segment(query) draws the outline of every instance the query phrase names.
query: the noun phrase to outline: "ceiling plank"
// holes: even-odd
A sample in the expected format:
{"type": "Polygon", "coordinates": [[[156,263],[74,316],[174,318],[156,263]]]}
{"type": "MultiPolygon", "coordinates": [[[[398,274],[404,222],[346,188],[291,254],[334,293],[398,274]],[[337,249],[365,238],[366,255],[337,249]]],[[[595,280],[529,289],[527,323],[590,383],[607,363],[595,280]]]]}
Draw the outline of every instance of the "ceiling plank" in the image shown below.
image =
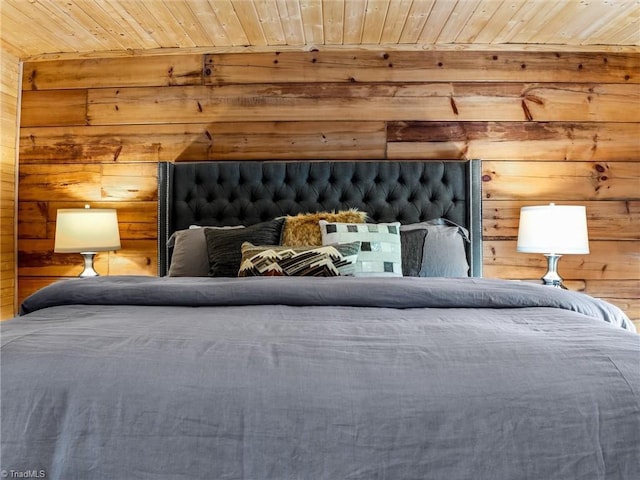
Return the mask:
{"type": "Polygon", "coordinates": [[[497,44],[510,43],[518,43],[512,40],[536,14],[539,9],[538,8],[537,2],[532,2],[528,0],[524,0],[523,2],[515,4],[517,10],[511,18],[496,35],[491,43],[497,44]]]}
{"type": "Polygon", "coordinates": [[[368,0],[365,12],[364,26],[363,27],[362,43],[367,44],[379,44],[384,26],[389,4],[388,0],[368,0]]]}
{"type": "Polygon", "coordinates": [[[305,41],[304,27],[299,2],[296,0],[277,0],[277,6],[280,17],[283,19],[282,24],[286,45],[304,45],[305,41]]]}
{"type": "Polygon", "coordinates": [[[563,9],[566,7],[572,9],[573,5],[566,5],[560,2],[548,2],[546,9],[537,9],[532,17],[524,24],[521,27],[510,39],[511,42],[520,43],[528,43],[533,38],[537,38],[538,34],[551,22],[558,18],[564,19],[563,9]]]}
{"type": "Polygon", "coordinates": [[[601,44],[609,44],[607,42],[620,41],[617,37],[620,31],[624,37],[627,32],[631,33],[632,42],[624,43],[636,45],[640,44],[640,2],[636,9],[630,11],[626,10],[622,10],[615,19],[612,19],[610,23],[604,25],[590,36],[589,39],[582,43],[601,44]]]}
{"type": "Polygon", "coordinates": [[[588,2],[568,2],[561,11],[545,25],[542,29],[531,36],[528,42],[551,44],[579,44],[610,43],[633,44],[638,45],[640,41],[640,28],[638,20],[640,16],[640,2],[601,0],[592,0],[588,2]],[[620,41],[619,39],[614,42],[610,40],[597,40],[600,36],[598,32],[605,32],[620,31],[632,24],[636,24],[632,28],[636,33],[635,38],[620,41]]]}
{"type": "Polygon", "coordinates": [[[196,46],[186,32],[181,18],[176,18],[168,8],[164,0],[146,0],[143,2],[134,0],[126,2],[127,7],[140,22],[148,23],[151,29],[150,33],[160,46],[169,48],[182,46],[189,47],[196,46]]]}
{"type": "Polygon", "coordinates": [[[322,4],[322,22],[324,34],[324,43],[331,45],[339,45],[343,44],[344,7],[344,0],[335,0],[333,1],[327,1],[322,4]]]}
{"type": "MultiPolygon", "coordinates": [[[[428,1],[414,2],[411,6],[399,42],[400,43],[428,43],[430,42],[425,42],[424,37],[425,32],[423,30],[434,8],[438,9],[438,4],[433,0],[426,0],[428,1]]],[[[448,7],[449,5],[442,4],[448,7]]],[[[446,17],[448,17],[448,12],[446,17]]],[[[438,34],[440,30],[438,29],[438,34]]]]}
{"type": "Polygon", "coordinates": [[[167,8],[178,21],[193,44],[197,46],[212,45],[230,45],[232,44],[225,31],[222,27],[217,17],[206,0],[192,0],[188,3],[176,2],[166,2],[167,8]]]}
{"type": "Polygon", "coordinates": [[[285,45],[286,41],[283,27],[283,23],[289,22],[288,18],[281,18],[278,11],[278,7],[275,0],[254,0],[254,4],[259,20],[260,24],[268,45],[285,45]]]}
{"type": "Polygon", "coordinates": [[[152,49],[160,46],[147,29],[134,17],[130,13],[119,1],[95,2],[90,0],[83,3],[87,11],[91,11],[91,17],[96,21],[103,21],[103,17],[111,18],[119,27],[116,31],[120,31],[121,40],[128,46],[127,49],[131,49],[136,48],[134,44],[140,45],[140,49],[152,49]],[[95,5],[95,8],[90,7],[91,3],[95,5]]]}
{"type": "Polygon", "coordinates": [[[502,4],[498,1],[492,0],[481,0],[472,15],[468,19],[463,30],[456,36],[455,41],[457,43],[473,43],[476,39],[484,27],[494,16],[502,4]]]}
{"type": "Polygon", "coordinates": [[[390,2],[381,39],[381,44],[393,44],[398,43],[405,25],[409,13],[409,9],[412,3],[412,0],[399,0],[394,2],[390,2]]]}
{"type": "Polygon", "coordinates": [[[49,35],[40,28],[33,28],[25,29],[24,26],[30,20],[28,16],[13,5],[10,0],[5,3],[0,3],[2,11],[2,34],[3,44],[9,44],[18,52],[22,50],[21,45],[25,44],[38,47],[30,47],[27,53],[32,54],[37,53],[38,48],[51,52],[60,51],[59,44],[49,41],[49,35]]]}
{"type": "Polygon", "coordinates": [[[239,21],[242,26],[249,45],[263,46],[268,44],[266,37],[262,28],[258,14],[252,1],[240,0],[231,0],[234,9],[239,21]]]}
{"type": "Polygon", "coordinates": [[[349,0],[345,0],[344,26],[343,30],[344,40],[344,44],[358,44],[362,43],[362,37],[364,25],[364,16],[366,9],[366,1],[349,0]]]}
{"type": "Polygon", "coordinates": [[[305,40],[304,44],[311,46],[322,45],[326,43],[323,28],[323,14],[324,4],[317,0],[306,0],[300,2],[300,8],[302,15],[305,36],[305,40]]]}
{"type": "Polygon", "coordinates": [[[85,28],[94,35],[95,39],[101,43],[100,49],[114,50],[121,48],[127,48],[126,43],[122,41],[123,35],[122,30],[109,16],[105,15],[103,10],[99,6],[95,6],[85,0],[71,0],[63,4],[50,3],[51,8],[57,8],[61,15],[67,15],[75,20],[75,29],[79,31],[85,28]]]}
{"type": "Polygon", "coordinates": [[[458,0],[447,21],[440,33],[437,39],[437,43],[456,43],[458,36],[467,28],[467,23],[476,10],[481,0],[458,0]]]}
{"type": "MultiPolygon", "coordinates": [[[[506,27],[511,24],[513,18],[527,0],[503,0],[493,15],[489,18],[473,41],[481,44],[486,43],[497,43],[496,38],[506,27]]],[[[486,0],[490,2],[492,0],[486,0]]]]}
{"type": "Polygon", "coordinates": [[[220,23],[221,28],[225,31],[226,35],[230,40],[230,45],[249,45],[250,42],[238,17],[233,5],[230,0],[208,0],[209,6],[215,14],[220,23]]]}

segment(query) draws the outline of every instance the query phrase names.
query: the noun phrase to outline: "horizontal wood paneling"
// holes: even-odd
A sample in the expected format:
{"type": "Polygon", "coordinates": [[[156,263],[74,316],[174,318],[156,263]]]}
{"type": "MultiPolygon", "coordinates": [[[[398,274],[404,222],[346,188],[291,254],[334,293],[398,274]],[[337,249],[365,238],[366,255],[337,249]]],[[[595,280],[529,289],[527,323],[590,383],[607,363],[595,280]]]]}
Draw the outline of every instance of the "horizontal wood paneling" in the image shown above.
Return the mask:
{"type": "Polygon", "coordinates": [[[640,133],[640,123],[572,122],[389,122],[387,157],[396,159],[429,158],[481,158],[485,160],[514,160],[527,161],[558,160],[637,161],[640,133]]]}
{"type": "Polygon", "coordinates": [[[182,161],[211,159],[230,160],[269,158],[278,159],[296,158],[303,159],[323,158],[332,159],[383,158],[387,141],[385,122],[252,122],[196,124],[166,124],[153,127],[153,139],[149,135],[149,127],[145,125],[86,126],[76,127],[34,127],[21,129],[20,147],[22,164],[65,163],[78,160],[86,163],[159,161],[168,159],[182,161]]]}
{"type": "Polygon", "coordinates": [[[23,91],[38,90],[71,89],[112,87],[192,85],[203,84],[202,66],[203,56],[194,54],[177,56],[114,58],[92,59],[79,59],[62,62],[33,62],[25,64],[22,85],[23,91]]]}
{"type": "MultiPolygon", "coordinates": [[[[83,266],[83,260],[80,254],[71,253],[67,254],[53,253],[54,237],[42,240],[21,239],[19,243],[18,264],[18,277],[76,277],[81,273],[83,266]]],[[[95,258],[95,270],[102,275],[123,275],[128,274],[153,275],[157,274],[156,240],[133,240],[121,239],[122,251],[114,252],[99,252],[95,258]]]]}
{"type": "MultiPolygon", "coordinates": [[[[611,241],[589,240],[590,253],[586,255],[562,255],[558,269],[561,276],[567,279],[628,280],[636,280],[638,276],[638,253],[637,242],[631,241],[611,241]]],[[[516,240],[500,240],[486,239],[483,246],[484,254],[484,262],[483,275],[490,277],[518,279],[540,278],[546,272],[546,258],[541,254],[524,254],[516,251],[516,240]]]]}
{"type": "Polygon", "coordinates": [[[640,109],[629,106],[640,106],[640,93],[635,85],[601,84],[593,87],[575,84],[430,84],[363,85],[353,84],[324,84],[311,89],[301,84],[241,85],[214,87],[191,86],[183,87],[144,87],[111,89],[33,91],[23,92],[22,126],[106,125],[166,123],[241,122],[249,118],[254,121],[376,120],[381,121],[468,121],[609,122],[640,122],[640,109]]]}
{"type": "Polygon", "coordinates": [[[60,276],[73,276],[80,267],[78,258],[51,253],[57,207],[87,203],[115,206],[119,212],[123,249],[102,255],[98,271],[155,274],[156,165],[158,161],[265,159],[483,159],[483,227],[485,243],[484,276],[514,279],[538,279],[545,271],[544,257],[515,252],[520,207],[551,202],[586,205],[592,249],[589,255],[565,255],[559,267],[570,287],[612,301],[640,320],[639,262],[638,252],[640,204],[640,93],[637,76],[640,58],[637,52],[618,53],[453,51],[400,52],[347,51],[201,55],[202,77],[193,72],[194,54],[159,56],[126,72],[129,57],[107,62],[69,63],[64,60],[26,64],[36,74],[25,86],[20,146],[19,265],[21,294],[60,276]],[[47,111],[54,102],[61,110],[59,117],[47,111]],[[75,68],[79,75],[65,82],[66,75],[75,68]],[[167,72],[172,65],[178,78],[171,80],[167,72]]]}
{"type": "Polygon", "coordinates": [[[636,55],[625,53],[605,53],[597,55],[580,53],[488,51],[484,52],[450,51],[397,52],[393,51],[355,51],[350,54],[334,51],[316,51],[307,52],[275,52],[254,54],[249,58],[245,53],[205,55],[205,83],[215,85],[266,82],[270,83],[293,82],[301,83],[352,82],[368,83],[411,82],[438,81],[509,82],[564,82],[569,77],[574,81],[586,81],[590,83],[640,83],[640,63],[636,55]],[[476,68],[480,62],[487,66],[482,69],[476,68]]]}
{"type": "MultiPolygon", "coordinates": [[[[433,83],[417,84],[322,84],[311,87],[304,84],[227,85],[218,87],[197,86],[154,88],[92,89],[88,91],[87,118],[90,125],[164,123],[241,122],[249,118],[253,121],[274,121],[353,120],[404,121],[409,120],[438,121],[540,121],[640,122],[640,109],[634,109],[629,106],[640,106],[640,92],[636,85],[606,84],[588,85],[571,83],[563,84],[493,83],[479,84],[463,82],[452,84],[433,83]]],[[[45,92],[30,92],[29,98],[24,98],[30,111],[44,107],[44,102],[37,97],[45,92]]],[[[37,120],[28,117],[27,127],[38,125],[37,120]]],[[[47,92],[45,102],[51,102],[52,92],[47,92]]]]}
{"type": "Polygon", "coordinates": [[[20,180],[19,201],[37,201],[42,199],[45,191],[48,199],[58,201],[68,200],[85,201],[104,201],[116,198],[130,200],[148,201],[157,199],[157,166],[153,164],[93,164],[65,163],[67,164],[28,165],[20,166],[20,180]]]}
{"type": "Polygon", "coordinates": [[[62,90],[58,91],[22,91],[21,127],[27,126],[48,125],[83,125],[88,123],[87,118],[87,90],[62,90]]]}
{"type": "Polygon", "coordinates": [[[43,165],[21,165],[19,171],[19,201],[36,201],[44,199],[56,201],[74,199],[81,201],[96,201],[101,200],[101,166],[88,164],[66,164],[62,166],[45,164],[43,165]]]}
{"type": "Polygon", "coordinates": [[[516,199],[522,200],[533,199],[552,201],[560,199],[564,201],[611,200],[619,200],[640,199],[638,188],[638,172],[640,172],[640,161],[630,162],[501,162],[487,161],[483,163],[483,196],[487,199],[499,200],[516,199]]]}
{"type": "Polygon", "coordinates": [[[57,281],[61,281],[65,279],[57,276],[53,277],[47,277],[39,276],[37,277],[21,277],[18,288],[18,298],[24,299],[33,293],[42,288],[57,281]]]}
{"type": "MultiPolygon", "coordinates": [[[[157,201],[138,201],[134,203],[112,202],[100,202],[90,202],[91,208],[112,208],[117,209],[119,228],[121,236],[131,239],[157,239],[157,201]]],[[[82,208],[88,203],[84,201],[77,202],[67,201],[60,202],[52,201],[46,202],[24,201],[20,203],[18,214],[18,233],[22,239],[44,239],[52,237],[55,232],[55,225],[57,210],[61,208],[82,208]]]]}
{"type": "MultiPolygon", "coordinates": [[[[590,240],[627,240],[640,241],[640,200],[631,201],[580,201],[579,205],[584,205],[586,209],[589,236],[590,240]]],[[[520,210],[523,206],[540,205],[541,201],[528,201],[508,200],[504,201],[487,200],[483,201],[483,232],[486,237],[497,238],[517,238],[520,210]]],[[[555,202],[559,204],[576,204],[576,202],[555,202]]]]}

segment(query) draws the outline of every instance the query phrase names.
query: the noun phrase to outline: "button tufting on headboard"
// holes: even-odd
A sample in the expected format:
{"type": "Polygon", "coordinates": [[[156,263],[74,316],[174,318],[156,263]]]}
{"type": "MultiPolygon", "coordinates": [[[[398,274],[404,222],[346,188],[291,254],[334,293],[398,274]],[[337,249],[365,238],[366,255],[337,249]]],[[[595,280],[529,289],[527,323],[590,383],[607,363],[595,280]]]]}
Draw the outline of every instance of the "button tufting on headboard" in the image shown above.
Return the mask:
{"type": "Polygon", "coordinates": [[[469,254],[472,275],[479,275],[481,270],[480,161],[474,160],[461,162],[424,161],[334,162],[317,161],[293,162],[218,162],[160,163],[159,182],[159,274],[165,274],[168,267],[168,253],[165,246],[168,238],[174,231],[188,228],[191,224],[222,226],[249,225],[279,216],[316,211],[333,211],[352,208],[367,212],[371,222],[399,221],[406,224],[442,217],[466,227],[471,233],[472,243],[469,254]]]}

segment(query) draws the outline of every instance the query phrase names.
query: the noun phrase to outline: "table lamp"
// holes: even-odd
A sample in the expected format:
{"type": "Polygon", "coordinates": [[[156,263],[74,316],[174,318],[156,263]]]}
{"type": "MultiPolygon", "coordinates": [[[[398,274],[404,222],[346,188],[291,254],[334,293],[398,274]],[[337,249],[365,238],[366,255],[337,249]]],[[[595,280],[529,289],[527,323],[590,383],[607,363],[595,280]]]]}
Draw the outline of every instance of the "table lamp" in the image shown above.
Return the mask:
{"type": "Polygon", "coordinates": [[[100,251],[110,251],[117,250],[121,248],[118,226],[117,213],[115,209],[91,209],[88,205],[84,208],[70,209],[58,209],[56,227],[54,253],[80,253],[84,258],[84,269],[79,277],[90,277],[99,275],[94,268],[94,258],[96,253],[100,251]]]}
{"type": "Polygon", "coordinates": [[[586,210],[585,206],[563,206],[552,204],[541,206],[532,206],[522,207],[520,214],[517,248],[517,252],[534,253],[543,253],[547,259],[547,272],[542,278],[543,284],[564,289],[563,280],[557,272],[559,258],[564,254],[588,254],[589,252],[586,210]]]}

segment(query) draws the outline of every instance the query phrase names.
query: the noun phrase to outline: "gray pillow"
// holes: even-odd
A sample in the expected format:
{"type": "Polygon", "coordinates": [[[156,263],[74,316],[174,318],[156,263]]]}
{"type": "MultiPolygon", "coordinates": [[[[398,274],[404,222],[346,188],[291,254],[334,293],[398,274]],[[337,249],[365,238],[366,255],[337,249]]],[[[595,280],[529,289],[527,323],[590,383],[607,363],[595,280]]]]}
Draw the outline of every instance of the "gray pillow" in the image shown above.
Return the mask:
{"type": "Polygon", "coordinates": [[[188,276],[199,277],[208,275],[209,266],[204,231],[201,227],[174,232],[169,239],[168,244],[169,248],[173,247],[168,275],[173,277],[180,276],[188,276]]]}
{"type": "Polygon", "coordinates": [[[426,235],[423,246],[420,270],[418,276],[425,277],[469,277],[469,266],[466,255],[465,242],[469,242],[469,235],[466,229],[446,219],[436,219],[429,221],[401,226],[401,233],[417,230],[426,230],[426,235]]]}
{"type": "Polygon", "coordinates": [[[204,277],[208,276],[209,270],[209,261],[206,240],[204,232],[205,228],[219,229],[240,228],[244,228],[243,226],[221,227],[207,227],[193,226],[188,229],[176,231],[171,236],[167,242],[167,247],[172,249],[171,260],[168,276],[175,277],[204,277]]]}
{"type": "Polygon", "coordinates": [[[282,231],[285,219],[279,218],[273,220],[252,225],[242,229],[205,229],[205,236],[208,254],[209,271],[208,275],[215,277],[237,277],[242,257],[241,247],[245,241],[257,245],[280,245],[282,231]]]}

